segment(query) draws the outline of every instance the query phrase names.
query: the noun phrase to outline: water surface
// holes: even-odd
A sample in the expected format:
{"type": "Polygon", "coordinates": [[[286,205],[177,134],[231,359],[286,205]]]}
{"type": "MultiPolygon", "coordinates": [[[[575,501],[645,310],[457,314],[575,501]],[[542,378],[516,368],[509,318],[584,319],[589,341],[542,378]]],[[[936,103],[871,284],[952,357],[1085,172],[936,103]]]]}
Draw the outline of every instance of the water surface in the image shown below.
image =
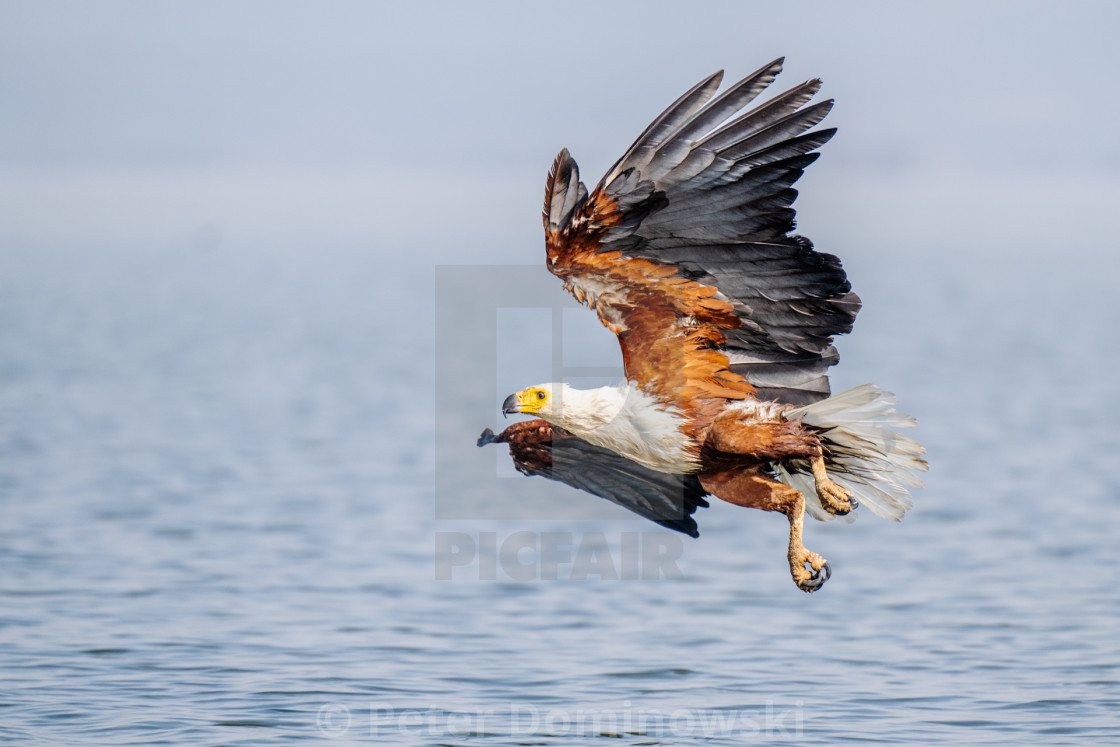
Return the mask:
{"type": "MultiPolygon", "coordinates": [[[[377,283],[378,261],[345,252],[295,256],[169,252],[11,256],[0,284],[0,738],[23,744],[371,744],[725,744],[762,743],[1082,744],[1120,742],[1120,596],[1113,577],[1120,562],[1120,494],[1114,482],[1120,400],[1114,387],[1120,306],[1104,271],[1076,278],[1040,262],[973,264],[901,258],[848,263],[867,305],[852,337],[843,339],[835,390],[871,380],[899,393],[905,409],[919,416],[933,469],[913,511],[898,525],[865,516],[850,525],[810,525],[805,543],[831,560],[834,578],[812,597],[795,590],[784,565],[784,519],[720,504],[700,513],[701,540],[680,539],[577,493],[560,493],[578,509],[556,519],[541,501],[554,496],[541,480],[516,480],[486,500],[509,509],[509,521],[438,519],[434,510],[432,272],[421,265],[389,285],[377,283]],[[677,578],[572,580],[573,564],[559,562],[552,579],[517,581],[497,565],[492,582],[475,562],[438,581],[434,550],[440,531],[504,540],[522,531],[594,545],[622,570],[630,537],[681,549],[677,578]],[[411,324],[393,311],[412,302],[411,324]]],[[[439,422],[470,444],[484,426],[499,425],[496,399],[491,421],[474,423],[441,413],[439,422]]]]}

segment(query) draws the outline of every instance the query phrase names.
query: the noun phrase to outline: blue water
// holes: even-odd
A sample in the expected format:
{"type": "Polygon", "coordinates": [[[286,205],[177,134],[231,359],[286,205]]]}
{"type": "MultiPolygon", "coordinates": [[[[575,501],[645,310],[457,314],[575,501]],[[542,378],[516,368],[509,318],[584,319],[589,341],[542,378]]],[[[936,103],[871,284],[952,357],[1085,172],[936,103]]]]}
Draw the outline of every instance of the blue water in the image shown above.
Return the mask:
{"type": "Polygon", "coordinates": [[[867,305],[852,336],[843,340],[835,390],[871,380],[899,393],[904,409],[917,415],[933,469],[913,511],[898,525],[866,516],[850,525],[811,523],[805,543],[830,559],[834,576],[819,593],[805,596],[788,579],[783,518],[721,504],[700,512],[700,540],[669,534],[580,493],[556,492],[540,479],[504,478],[483,516],[448,519],[435,511],[435,428],[470,446],[455,458],[497,464],[491,451],[471,450],[478,430],[500,424],[496,405],[485,423],[434,410],[435,367],[449,363],[434,351],[432,269],[421,265],[394,268],[394,283],[381,282],[379,258],[345,253],[166,252],[8,254],[0,282],[0,737],[23,744],[535,744],[834,744],[860,741],[912,744],[1079,744],[1120,742],[1120,490],[1116,483],[1120,397],[1115,386],[1120,305],[1111,283],[1116,262],[1090,263],[856,256],[847,265],[867,305]],[[532,553],[494,558],[519,531],[521,539],[569,545],[550,566],[532,553]],[[477,552],[440,581],[440,541],[475,541],[477,552]],[[643,558],[632,543],[669,552],[654,578],[641,580],[643,558]],[[577,508],[570,516],[549,515],[556,496],[577,508]]]}

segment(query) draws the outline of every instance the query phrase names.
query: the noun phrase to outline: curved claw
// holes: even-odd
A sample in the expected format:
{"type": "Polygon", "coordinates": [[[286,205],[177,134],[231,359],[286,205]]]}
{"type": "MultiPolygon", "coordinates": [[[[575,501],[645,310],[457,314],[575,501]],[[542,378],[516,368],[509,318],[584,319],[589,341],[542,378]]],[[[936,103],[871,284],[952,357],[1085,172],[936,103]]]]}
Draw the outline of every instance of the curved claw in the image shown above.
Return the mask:
{"type": "Polygon", "coordinates": [[[852,491],[842,487],[829,478],[825,461],[823,457],[817,456],[811,460],[816,492],[822,506],[828,513],[838,516],[844,516],[853,512],[859,505],[852,491]]]}
{"type": "Polygon", "coordinates": [[[859,505],[853,494],[849,491],[829,481],[829,483],[822,484],[818,490],[818,495],[825,510],[836,516],[845,516],[856,510],[859,505]]]}
{"type": "Polygon", "coordinates": [[[813,575],[807,580],[798,582],[798,587],[807,593],[812,593],[821,587],[829,579],[831,574],[830,566],[826,560],[819,570],[814,570],[813,575]]]}

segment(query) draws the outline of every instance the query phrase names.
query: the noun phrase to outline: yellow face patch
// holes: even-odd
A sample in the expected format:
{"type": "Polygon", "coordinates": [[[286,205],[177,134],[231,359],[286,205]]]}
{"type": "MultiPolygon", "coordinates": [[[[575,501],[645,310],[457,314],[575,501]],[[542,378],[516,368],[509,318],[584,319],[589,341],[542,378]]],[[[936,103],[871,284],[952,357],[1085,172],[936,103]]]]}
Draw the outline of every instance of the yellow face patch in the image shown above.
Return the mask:
{"type": "Polygon", "coordinates": [[[521,413],[538,414],[551,406],[551,392],[546,387],[531,387],[511,395],[503,402],[502,409],[503,414],[521,413]]]}
{"type": "Polygon", "coordinates": [[[548,402],[550,395],[546,390],[540,388],[532,387],[521,391],[516,394],[517,400],[520,407],[520,411],[524,413],[536,413],[548,402]]]}

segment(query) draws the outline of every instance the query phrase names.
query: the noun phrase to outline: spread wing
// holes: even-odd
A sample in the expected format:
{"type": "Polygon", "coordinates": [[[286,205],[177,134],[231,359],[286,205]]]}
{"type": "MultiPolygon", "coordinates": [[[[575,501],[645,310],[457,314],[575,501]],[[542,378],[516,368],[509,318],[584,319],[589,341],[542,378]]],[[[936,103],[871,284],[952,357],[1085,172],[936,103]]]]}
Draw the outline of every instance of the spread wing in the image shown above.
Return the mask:
{"type": "Polygon", "coordinates": [[[479,447],[491,443],[508,443],[515,467],[524,474],[542,476],[597,495],[666,527],[695,537],[699,535],[696,522],[692,516],[698,506],[708,507],[706,492],[695,475],[672,475],[653,471],[603,448],[594,446],[540,419],[515,423],[496,436],[487,428],[478,441],[479,447]]]}
{"type": "Polygon", "coordinates": [[[781,58],[750,75],[713,99],[723,73],[702,80],[651,123],[590,194],[579,180],[578,167],[565,149],[550,170],[543,211],[548,267],[578,299],[596,310],[602,322],[619,336],[627,378],[659,400],[693,416],[712,403],[752,396],[805,405],[829,396],[827,369],[839,360],[831,337],[850,331],[860,305],[836,256],[816,252],[809,240],[790,233],[794,227],[796,189],[791,188],[835,129],[812,130],[831,109],[832,101],[809,104],[821,81],[808,81],[744,112],[781,70],[781,58]]]}

